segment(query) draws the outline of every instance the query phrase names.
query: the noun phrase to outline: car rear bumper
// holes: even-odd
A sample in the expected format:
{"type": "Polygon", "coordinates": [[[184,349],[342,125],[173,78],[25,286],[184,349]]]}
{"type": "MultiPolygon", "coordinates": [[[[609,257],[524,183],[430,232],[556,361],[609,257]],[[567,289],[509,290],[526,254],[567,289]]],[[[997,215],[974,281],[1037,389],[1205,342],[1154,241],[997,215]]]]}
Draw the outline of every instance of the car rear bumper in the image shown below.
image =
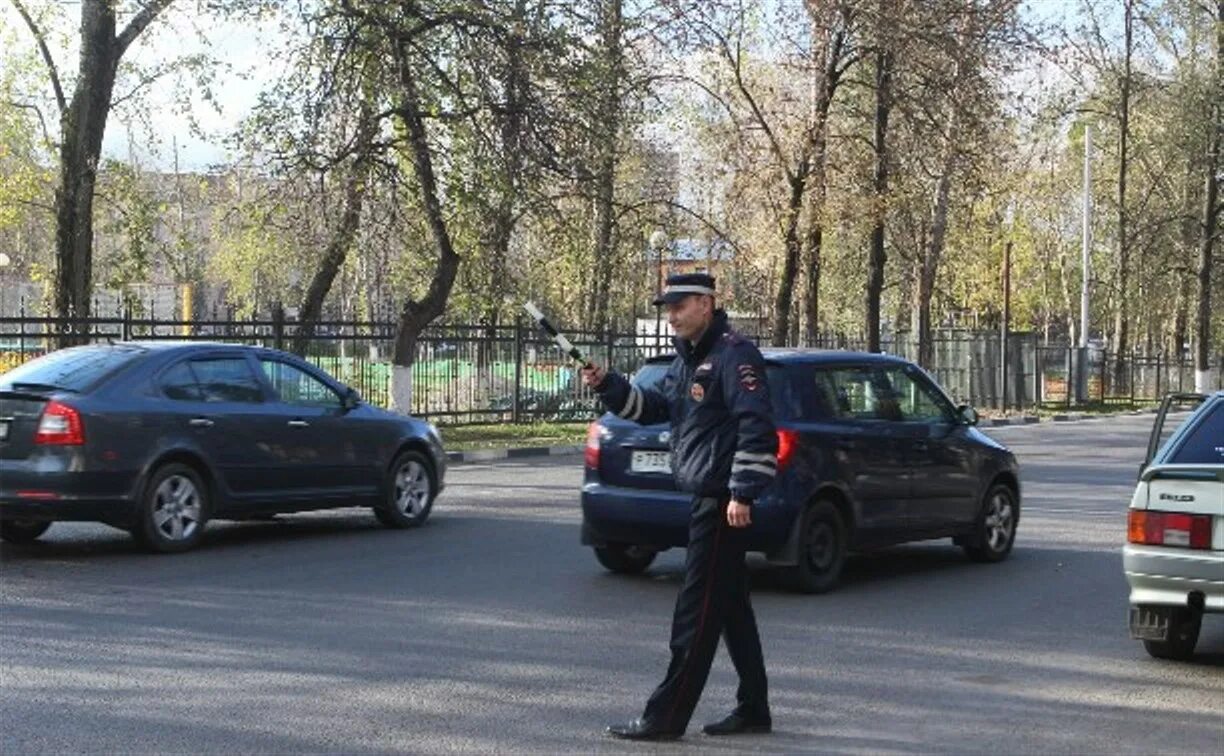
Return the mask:
{"type": "Polygon", "coordinates": [[[0,517],[39,520],[70,520],[121,523],[129,521],[134,510],[133,491],[139,475],[135,472],[113,471],[77,471],[57,466],[45,458],[32,461],[0,461],[0,517]]]}
{"type": "MultiPolygon", "coordinates": [[[[693,495],[688,493],[611,486],[598,482],[588,482],[583,486],[581,500],[583,516],[582,541],[584,545],[628,544],[660,549],[687,546],[693,495]]],[[[771,551],[786,541],[795,513],[787,508],[782,500],[767,495],[753,505],[753,524],[749,532],[748,548],[753,551],[771,551]]]]}
{"type": "Polygon", "coordinates": [[[582,543],[586,545],[604,545],[610,543],[622,543],[659,548],[681,547],[687,544],[689,519],[692,499],[691,495],[678,492],[613,487],[598,483],[589,483],[583,486],[581,500],[583,516],[582,543]]]}
{"type": "Polygon", "coordinates": [[[1198,605],[1197,593],[1202,596],[1202,609],[1207,612],[1224,612],[1224,551],[1130,545],[1125,545],[1123,551],[1124,570],[1131,589],[1129,600],[1131,605],[1179,606],[1198,605]]]}

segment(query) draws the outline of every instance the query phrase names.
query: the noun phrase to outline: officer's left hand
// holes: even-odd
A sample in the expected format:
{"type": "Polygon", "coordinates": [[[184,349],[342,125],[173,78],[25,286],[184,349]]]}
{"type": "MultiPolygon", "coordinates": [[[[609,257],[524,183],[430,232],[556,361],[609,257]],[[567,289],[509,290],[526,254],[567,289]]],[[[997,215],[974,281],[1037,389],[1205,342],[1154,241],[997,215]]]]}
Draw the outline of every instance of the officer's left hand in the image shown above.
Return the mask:
{"type": "Polygon", "coordinates": [[[742,503],[733,499],[730,502],[727,508],[727,518],[728,524],[732,527],[739,528],[748,527],[751,523],[751,506],[742,503]]]}

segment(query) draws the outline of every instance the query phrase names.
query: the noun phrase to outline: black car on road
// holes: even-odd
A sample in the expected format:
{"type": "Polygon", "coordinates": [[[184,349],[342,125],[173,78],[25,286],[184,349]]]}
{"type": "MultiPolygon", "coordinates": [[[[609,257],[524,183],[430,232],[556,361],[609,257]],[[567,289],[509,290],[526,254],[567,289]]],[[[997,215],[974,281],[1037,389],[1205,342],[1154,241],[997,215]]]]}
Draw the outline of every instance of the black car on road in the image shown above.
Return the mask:
{"type": "MultiPolygon", "coordinates": [[[[955,405],[928,374],[907,360],[885,355],[834,351],[763,349],[779,438],[778,476],[768,492],[753,505],[752,550],[763,552],[771,563],[786,567],[795,588],[808,592],[828,591],[838,582],[847,553],[911,541],[951,537],[974,560],[992,562],[1006,558],[1013,545],[1020,513],[1018,462],[1010,451],[975,428],[978,414],[970,407],[955,405]]],[[[600,563],[614,572],[633,573],[646,569],[660,550],[686,546],[690,496],[676,490],[672,475],[669,425],[640,426],[608,413],[589,428],[582,493],[582,543],[592,546],[600,563]]],[[[666,378],[671,357],[649,360],[632,379],[639,385],[668,390],[666,378]]],[[[689,386],[669,386],[671,391],[688,392],[689,386]]]]}
{"type": "Polygon", "coordinates": [[[437,429],[421,420],[378,409],[361,401],[356,392],[303,359],[277,350],[228,344],[136,342],[81,346],[53,352],[0,375],[0,538],[14,543],[35,540],[56,520],[100,521],[130,531],[139,541],[156,551],[182,551],[197,544],[209,519],[248,519],[277,513],[365,505],[388,527],[405,528],[424,523],[444,482],[446,458],[437,429]]]}

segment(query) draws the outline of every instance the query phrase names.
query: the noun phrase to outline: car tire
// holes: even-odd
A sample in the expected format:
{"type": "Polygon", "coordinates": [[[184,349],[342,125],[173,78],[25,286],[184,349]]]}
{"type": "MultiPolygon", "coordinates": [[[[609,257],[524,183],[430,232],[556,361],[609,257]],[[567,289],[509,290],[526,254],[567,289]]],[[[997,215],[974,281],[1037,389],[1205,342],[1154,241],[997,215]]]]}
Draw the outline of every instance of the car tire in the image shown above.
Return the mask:
{"type": "Polygon", "coordinates": [[[846,561],[848,549],[848,534],[846,525],[840,513],[832,503],[826,500],[817,500],[804,511],[799,526],[798,565],[788,569],[786,575],[787,581],[793,589],[803,593],[825,593],[835,588],[839,581],[846,561]]]}
{"type": "Polygon", "coordinates": [[[1151,607],[1157,611],[1167,612],[1169,622],[1168,639],[1164,641],[1144,640],[1145,650],[1153,657],[1161,659],[1183,661],[1189,660],[1193,655],[1201,629],[1202,614],[1190,608],[1178,607],[1159,608],[1151,607]]]}
{"type": "Polygon", "coordinates": [[[416,451],[405,451],[396,457],[388,471],[383,501],[373,509],[374,514],[385,527],[396,529],[403,529],[421,526],[429,517],[437,490],[433,468],[423,455],[416,451]]]}
{"type": "Polygon", "coordinates": [[[987,491],[972,533],[961,544],[966,554],[972,561],[986,563],[999,562],[1007,558],[1011,551],[1014,543],[1019,516],[1019,506],[1015,492],[1007,485],[998,483],[991,486],[987,491]]]}
{"type": "Polygon", "coordinates": [[[610,544],[605,546],[598,546],[593,549],[596,557],[600,564],[610,571],[619,574],[641,574],[654,562],[658,552],[645,547],[626,544],[610,544]]]}
{"type": "Polygon", "coordinates": [[[10,543],[21,544],[33,542],[45,533],[51,525],[51,521],[39,521],[19,519],[0,519],[0,540],[10,543]]]}
{"type": "Polygon", "coordinates": [[[155,469],[148,481],[138,505],[136,521],[131,530],[132,535],[144,547],[159,553],[173,553],[186,551],[196,546],[202,538],[210,510],[208,489],[198,472],[190,466],[182,463],[168,463],[155,469]]]}

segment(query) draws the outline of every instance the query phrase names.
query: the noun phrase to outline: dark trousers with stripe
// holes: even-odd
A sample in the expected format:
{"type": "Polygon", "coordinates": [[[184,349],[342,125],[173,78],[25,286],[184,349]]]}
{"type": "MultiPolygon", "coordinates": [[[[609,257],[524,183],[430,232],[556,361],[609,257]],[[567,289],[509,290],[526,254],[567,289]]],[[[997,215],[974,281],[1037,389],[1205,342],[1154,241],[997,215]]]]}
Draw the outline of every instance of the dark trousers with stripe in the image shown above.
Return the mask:
{"type": "Polygon", "coordinates": [[[768,716],[767,683],[760,640],[749,597],[749,578],[745,564],[744,531],[729,526],[726,521],[727,498],[695,498],[692,505],[684,582],[676,602],[670,645],[672,658],[665,678],[648,700],[643,719],[667,731],[683,731],[689,722],[707,680],[720,635],[723,637],[740,681],[737,694],[737,712],[754,717],[768,716]]]}

